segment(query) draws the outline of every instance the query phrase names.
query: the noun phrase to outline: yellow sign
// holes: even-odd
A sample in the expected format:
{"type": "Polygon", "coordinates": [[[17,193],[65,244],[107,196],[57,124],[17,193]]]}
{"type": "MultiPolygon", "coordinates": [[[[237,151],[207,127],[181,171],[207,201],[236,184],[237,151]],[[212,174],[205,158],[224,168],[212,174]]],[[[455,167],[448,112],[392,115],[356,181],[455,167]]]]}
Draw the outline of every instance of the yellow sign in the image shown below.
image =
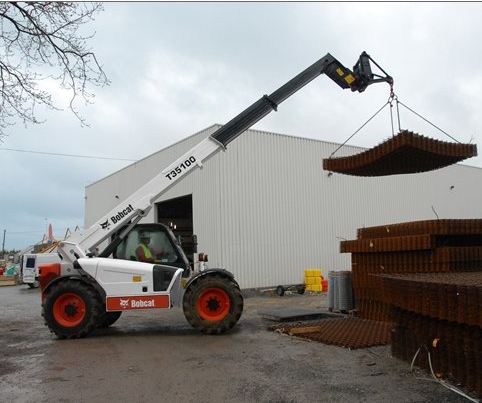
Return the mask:
{"type": "Polygon", "coordinates": [[[339,67],[336,69],[336,73],[337,72],[339,76],[343,76],[344,75],[344,71],[339,67]]]}
{"type": "Polygon", "coordinates": [[[141,282],[142,280],[142,276],[138,275],[133,275],[132,280],[132,282],[141,282]]]}

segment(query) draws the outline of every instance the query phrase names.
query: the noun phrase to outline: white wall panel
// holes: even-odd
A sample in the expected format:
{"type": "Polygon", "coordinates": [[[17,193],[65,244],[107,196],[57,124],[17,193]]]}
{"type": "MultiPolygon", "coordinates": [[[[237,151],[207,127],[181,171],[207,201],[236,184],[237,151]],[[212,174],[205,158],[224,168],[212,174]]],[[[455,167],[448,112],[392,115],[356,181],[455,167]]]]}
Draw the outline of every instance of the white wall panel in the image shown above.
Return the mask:
{"type": "MultiPolygon", "coordinates": [[[[228,146],[227,150],[212,157],[202,169],[194,172],[164,194],[159,201],[189,194],[193,194],[193,219],[194,231],[198,236],[199,250],[209,253],[211,267],[224,267],[233,272],[243,288],[302,282],[304,268],[321,267],[324,271],[350,269],[350,257],[339,253],[339,242],[343,239],[354,239],[359,227],[407,221],[436,218],[433,208],[440,218],[482,218],[482,169],[458,165],[427,173],[376,178],[361,178],[336,174],[329,176],[322,168],[322,159],[330,155],[338,145],[314,140],[250,130],[228,146]]],[[[123,199],[179,156],[215,130],[213,126],[142,160],[87,187],[85,222],[88,226],[119,202],[115,196],[123,199]]],[[[336,156],[359,152],[361,148],[343,147],[336,156]]],[[[155,221],[152,212],[147,221],[155,221]]]]}

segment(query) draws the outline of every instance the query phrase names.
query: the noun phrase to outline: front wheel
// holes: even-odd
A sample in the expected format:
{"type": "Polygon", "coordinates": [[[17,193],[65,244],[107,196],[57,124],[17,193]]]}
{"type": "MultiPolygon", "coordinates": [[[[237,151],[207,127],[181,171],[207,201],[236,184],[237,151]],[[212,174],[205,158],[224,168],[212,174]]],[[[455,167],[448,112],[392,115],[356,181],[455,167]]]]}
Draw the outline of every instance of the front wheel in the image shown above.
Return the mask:
{"type": "Polygon", "coordinates": [[[36,280],[32,283],[27,283],[30,288],[32,289],[39,288],[40,285],[39,281],[36,280]]]}
{"type": "Polygon", "coordinates": [[[101,307],[100,297],[94,289],[82,281],[69,279],[52,285],[44,294],[44,302],[42,306],[42,314],[45,320],[46,324],[57,337],[62,339],[67,338],[71,339],[85,337],[95,329],[100,317],[101,307]]]}
{"type": "Polygon", "coordinates": [[[215,274],[201,277],[190,285],[184,294],[183,307],[184,314],[189,323],[195,328],[207,334],[218,334],[223,333],[233,328],[241,317],[243,310],[243,298],[237,284],[228,278],[215,274]]]}

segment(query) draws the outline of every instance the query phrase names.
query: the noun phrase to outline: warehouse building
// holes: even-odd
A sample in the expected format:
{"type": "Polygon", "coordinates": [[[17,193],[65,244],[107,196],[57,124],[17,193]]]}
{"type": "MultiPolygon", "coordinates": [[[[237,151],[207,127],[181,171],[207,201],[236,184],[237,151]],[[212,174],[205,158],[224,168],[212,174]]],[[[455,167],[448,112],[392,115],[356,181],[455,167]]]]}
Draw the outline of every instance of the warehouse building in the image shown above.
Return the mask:
{"type": "MultiPolygon", "coordinates": [[[[233,272],[242,288],[266,287],[302,282],[304,268],[322,268],[324,274],[331,270],[345,270],[350,268],[350,256],[339,253],[339,240],[356,238],[356,228],[406,221],[441,218],[482,218],[482,169],[463,165],[456,165],[427,173],[370,178],[354,177],[326,172],[322,168],[322,159],[328,157],[339,144],[249,129],[224,151],[217,154],[162,195],[143,222],[160,222],[176,226],[176,234],[182,236],[183,246],[189,254],[192,250],[192,234],[197,236],[198,250],[208,253],[210,267],[223,267],[233,272]]],[[[221,126],[214,125],[122,169],[86,187],[85,226],[91,225],[173,161],[221,126]]],[[[336,155],[350,155],[364,150],[357,147],[345,146],[336,155]]]]}

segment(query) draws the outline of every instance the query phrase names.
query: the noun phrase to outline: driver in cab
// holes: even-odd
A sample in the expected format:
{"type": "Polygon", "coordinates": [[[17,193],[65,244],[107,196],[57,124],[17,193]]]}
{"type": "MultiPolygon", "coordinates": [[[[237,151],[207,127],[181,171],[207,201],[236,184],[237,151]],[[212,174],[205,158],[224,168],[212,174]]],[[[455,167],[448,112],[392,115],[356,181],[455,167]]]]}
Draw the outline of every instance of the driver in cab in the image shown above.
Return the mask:
{"type": "Polygon", "coordinates": [[[136,257],[138,261],[142,262],[153,263],[155,262],[153,253],[151,249],[149,248],[150,240],[150,234],[148,233],[141,233],[140,236],[140,243],[136,249],[136,257]]]}
{"type": "Polygon", "coordinates": [[[151,242],[151,234],[147,232],[140,233],[140,242],[135,251],[137,260],[141,262],[152,263],[160,263],[162,257],[168,255],[168,253],[162,250],[158,253],[155,253],[154,248],[149,246],[151,242]]]}

